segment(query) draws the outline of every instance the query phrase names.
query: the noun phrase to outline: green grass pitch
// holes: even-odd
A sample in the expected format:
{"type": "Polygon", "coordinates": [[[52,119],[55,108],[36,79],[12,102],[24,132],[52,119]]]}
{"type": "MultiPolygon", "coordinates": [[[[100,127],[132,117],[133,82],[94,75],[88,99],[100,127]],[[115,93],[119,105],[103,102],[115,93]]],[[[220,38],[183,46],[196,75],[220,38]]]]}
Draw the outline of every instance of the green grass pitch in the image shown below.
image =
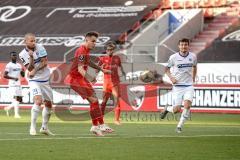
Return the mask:
{"type": "MultiPolygon", "coordinates": [[[[207,114],[193,113],[190,120],[185,124],[183,133],[179,134],[175,133],[175,129],[177,122],[171,114],[166,120],[160,120],[157,113],[137,113],[135,112],[122,114],[123,123],[120,127],[113,124],[113,114],[107,114],[105,121],[116,131],[112,134],[108,134],[104,137],[96,137],[89,132],[90,126],[90,121],[62,121],[53,115],[51,120],[50,127],[51,131],[55,133],[55,136],[43,136],[45,135],[31,136],[28,135],[30,115],[30,111],[21,111],[22,119],[15,119],[12,117],[6,117],[5,112],[0,109],[0,159],[3,160],[92,160],[168,160],[240,160],[240,154],[239,150],[240,146],[240,115],[228,114],[207,114]]],[[[41,123],[41,117],[39,117],[38,129],[41,123]]]]}

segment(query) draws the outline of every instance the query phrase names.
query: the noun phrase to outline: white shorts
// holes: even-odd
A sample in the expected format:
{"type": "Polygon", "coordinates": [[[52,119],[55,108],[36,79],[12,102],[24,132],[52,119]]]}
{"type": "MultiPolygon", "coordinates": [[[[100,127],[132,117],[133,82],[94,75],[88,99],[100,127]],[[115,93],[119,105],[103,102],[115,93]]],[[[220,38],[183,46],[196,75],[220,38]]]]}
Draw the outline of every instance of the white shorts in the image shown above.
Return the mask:
{"type": "Polygon", "coordinates": [[[193,100],[194,93],[194,89],[193,86],[173,86],[172,95],[172,102],[173,106],[177,106],[182,105],[184,100],[188,100],[192,102],[193,100]]]}
{"type": "Polygon", "coordinates": [[[45,83],[41,82],[29,81],[30,91],[32,95],[32,97],[36,96],[37,95],[41,95],[43,99],[44,100],[53,101],[53,96],[52,89],[49,84],[48,82],[43,82],[45,83]]]}
{"type": "Polygon", "coordinates": [[[22,97],[22,87],[20,86],[9,86],[9,90],[8,88],[9,94],[13,97],[18,97],[16,96],[22,97]]]}

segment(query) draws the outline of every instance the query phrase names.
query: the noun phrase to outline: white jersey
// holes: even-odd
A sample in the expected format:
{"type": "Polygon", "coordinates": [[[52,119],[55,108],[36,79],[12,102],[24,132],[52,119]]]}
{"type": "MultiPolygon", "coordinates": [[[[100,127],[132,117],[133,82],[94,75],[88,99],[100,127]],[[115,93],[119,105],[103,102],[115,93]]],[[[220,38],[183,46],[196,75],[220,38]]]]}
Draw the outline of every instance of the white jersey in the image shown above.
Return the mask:
{"type": "Polygon", "coordinates": [[[176,85],[174,86],[181,85],[192,85],[193,81],[192,76],[192,67],[197,65],[197,59],[194,53],[189,52],[188,55],[184,56],[180,55],[180,53],[178,52],[172,55],[171,55],[168,61],[167,67],[171,68],[171,74],[177,81],[177,83],[173,85],[176,85]]]}
{"type": "Polygon", "coordinates": [[[8,76],[15,78],[19,78],[18,79],[17,81],[12,79],[9,79],[8,85],[11,86],[19,86],[21,85],[20,80],[20,76],[21,76],[20,74],[22,70],[22,66],[18,63],[9,62],[6,66],[5,71],[8,72],[8,76]]]}
{"type": "MultiPolygon", "coordinates": [[[[33,78],[31,79],[29,79],[29,81],[44,82],[45,82],[49,81],[50,75],[50,71],[49,67],[46,67],[41,70],[37,71],[33,78]]],[[[34,67],[37,67],[40,63],[41,58],[46,57],[47,55],[47,53],[45,49],[42,45],[38,44],[36,44],[36,48],[34,52],[33,51],[34,67]]],[[[21,59],[23,64],[25,65],[29,64],[29,59],[30,57],[27,49],[25,47],[19,54],[20,59],[21,59]]]]}

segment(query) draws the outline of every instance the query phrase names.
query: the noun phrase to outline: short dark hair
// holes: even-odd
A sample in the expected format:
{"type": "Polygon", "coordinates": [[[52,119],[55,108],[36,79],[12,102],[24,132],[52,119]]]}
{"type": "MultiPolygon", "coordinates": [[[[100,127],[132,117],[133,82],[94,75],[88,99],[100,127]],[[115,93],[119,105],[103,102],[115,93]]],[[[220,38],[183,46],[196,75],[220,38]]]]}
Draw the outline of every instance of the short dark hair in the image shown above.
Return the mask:
{"type": "Polygon", "coordinates": [[[115,50],[116,46],[116,43],[113,41],[108,41],[105,46],[105,50],[106,49],[109,47],[114,48],[115,50]]]}
{"type": "Polygon", "coordinates": [[[87,33],[86,33],[85,37],[92,37],[93,36],[97,38],[99,37],[99,33],[95,31],[91,31],[87,33]]]}
{"type": "Polygon", "coordinates": [[[10,51],[10,56],[15,55],[17,55],[17,52],[13,51],[11,53],[10,51]]]}
{"type": "Polygon", "coordinates": [[[179,40],[178,44],[180,44],[180,42],[185,42],[189,44],[190,42],[190,40],[186,38],[183,38],[179,40]]]}

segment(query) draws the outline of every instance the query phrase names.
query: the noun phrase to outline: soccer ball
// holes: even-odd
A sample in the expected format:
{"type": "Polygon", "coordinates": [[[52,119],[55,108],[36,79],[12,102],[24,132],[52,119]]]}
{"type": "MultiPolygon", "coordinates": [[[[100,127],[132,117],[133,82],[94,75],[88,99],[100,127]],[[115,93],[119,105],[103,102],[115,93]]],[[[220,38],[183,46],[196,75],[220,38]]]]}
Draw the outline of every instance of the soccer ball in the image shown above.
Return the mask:
{"type": "Polygon", "coordinates": [[[154,81],[155,77],[155,76],[153,72],[149,70],[147,70],[143,71],[140,75],[140,80],[145,83],[149,83],[153,81],[154,81]]]}

